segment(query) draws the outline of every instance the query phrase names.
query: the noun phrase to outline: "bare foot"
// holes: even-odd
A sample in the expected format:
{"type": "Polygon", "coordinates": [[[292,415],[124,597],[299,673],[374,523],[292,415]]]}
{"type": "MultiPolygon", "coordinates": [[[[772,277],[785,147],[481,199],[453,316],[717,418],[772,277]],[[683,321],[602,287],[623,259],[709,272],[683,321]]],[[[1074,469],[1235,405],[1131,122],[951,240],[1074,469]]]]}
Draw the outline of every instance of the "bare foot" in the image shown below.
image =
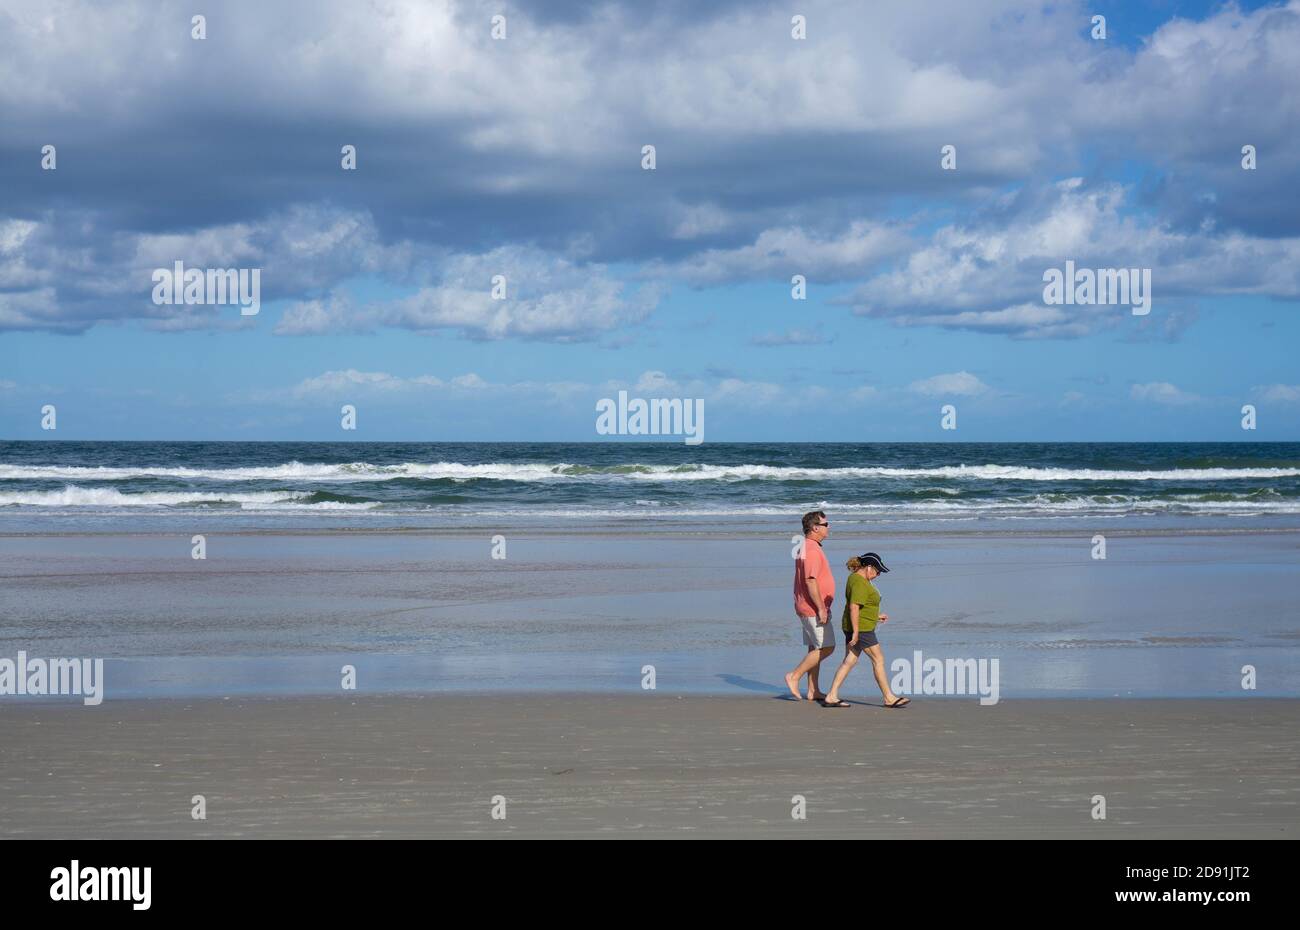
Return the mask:
{"type": "Polygon", "coordinates": [[[827,696],[824,693],[810,692],[807,699],[810,701],[825,701],[827,696]]]}
{"type": "Polygon", "coordinates": [[[798,688],[798,679],[794,677],[793,673],[787,673],[784,677],[788,688],[797,701],[803,700],[798,688]]]}

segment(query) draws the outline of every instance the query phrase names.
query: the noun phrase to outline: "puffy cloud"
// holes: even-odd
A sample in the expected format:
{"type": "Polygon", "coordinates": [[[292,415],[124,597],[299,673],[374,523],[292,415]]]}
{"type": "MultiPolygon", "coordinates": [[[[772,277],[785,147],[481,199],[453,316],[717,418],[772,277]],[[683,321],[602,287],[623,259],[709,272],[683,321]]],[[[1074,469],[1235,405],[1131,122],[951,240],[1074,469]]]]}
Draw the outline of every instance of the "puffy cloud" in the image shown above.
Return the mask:
{"type": "Polygon", "coordinates": [[[929,378],[912,382],[908,388],[911,392],[932,397],[955,396],[978,396],[988,392],[991,389],[976,376],[964,370],[963,371],[936,375],[929,378]]]}
{"type": "Polygon", "coordinates": [[[575,382],[491,382],[472,372],[446,378],[428,374],[407,377],[382,371],[362,371],[355,369],[327,371],[284,388],[247,390],[233,393],[226,399],[233,403],[311,403],[345,401],[351,398],[383,398],[415,401],[430,394],[457,397],[512,396],[518,398],[540,399],[545,402],[559,401],[590,390],[590,386],[575,382]]]}
{"type": "Polygon", "coordinates": [[[758,346],[771,347],[798,345],[818,345],[825,344],[828,340],[819,331],[795,328],[782,333],[769,333],[756,336],[751,339],[751,344],[758,346]]]}
{"type": "Polygon", "coordinates": [[[657,397],[701,398],[711,403],[734,406],[771,409],[776,408],[793,409],[811,397],[829,396],[829,392],[819,386],[801,386],[727,376],[718,377],[713,380],[694,378],[687,380],[674,379],[658,369],[643,371],[633,382],[610,380],[597,388],[609,397],[620,390],[627,390],[630,395],[648,398],[657,397]]]}
{"type": "Polygon", "coordinates": [[[752,244],[726,249],[708,249],[679,262],[658,268],[657,273],[701,285],[774,277],[788,279],[796,273],[808,278],[829,281],[860,278],[886,259],[905,250],[908,243],[906,236],[894,226],[858,220],[838,234],[815,235],[797,226],[763,230],[752,244]]]}
{"type": "Polygon", "coordinates": [[[1300,4],[1293,1],[1245,11],[1235,4],[1225,4],[1201,21],[1176,16],[1162,25],[1127,59],[1114,62],[1113,72],[1073,88],[1072,119],[1081,138],[1093,137],[1119,157],[1145,156],[1169,171],[1150,194],[1167,220],[1191,230],[1208,221],[1217,228],[1237,228],[1264,237],[1300,235],[1300,150],[1295,143],[1300,114],[1300,4]],[[1241,149],[1246,143],[1256,147],[1259,170],[1242,170],[1241,149]]]}
{"type": "Polygon", "coordinates": [[[1285,404],[1300,403],[1300,385],[1275,384],[1254,388],[1265,402],[1285,404]]]}
{"type": "Polygon", "coordinates": [[[0,283],[12,290],[0,293],[0,328],[82,331],[103,320],[142,319],[162,329],[229,324],[230,307],[199,305],[158,305],[152,302],[155,269],[171,270],[178,260],[187,268],[236,268],[260,270],[261,302],[320,289],[361,274],[399,271],[410,262],[405,245],[381,246],[370,215],[321,206],[296,206],[253,222],[240,222],[169,232],[105,231],[96,226],[96,217],[83,211],[47,212],[38,220],[0,223],[0,283]]]}
{"type": "Polygon", "coordinates": [[[69,332],[79,331],[82,327],[76,323],[60,318],[53,288],[43,287],[23,292],[13,293],[0,292],[0,329],[23,330],[44,329],[69,332]]]}
{"type": "Polygon", "coordinates": [[[1153,382],[1144,384],[1135,384],[1131,387],[1130,396],[1135,400],[1173,406],[1185,406],[1199,403],[1204,399],[1195,394],[1187,392],[1168,382],[1153,382]]]}
{"type": "Polygon", "coordinates": [[[371,331],[382,326],[422,331],[452,329],[472,339],[489,340],[513,337],[564,342],[587,340],[609,330],[644,320],[662,297],[662,289],[651,283],[625,295],[626,285],[598,265],[582,265],[529,248],[505,247],[480,255],[453,255],[441,262],[441,281],[407,297],[357,307],[343,294],[297,303],[287,310],[275,332],[289,336],[344,331],[371,331]],[[504,299],[496,299],[492,293],[496,276],[504,277],[504,299]]]}
{"type": "Polygon", "coordinates": [[[296,206],[257,221],[162,233],[119,233],[110,237],[108,248],[97,247],[85,231],[94,226],[91,218],[70,216],[0,223],[0,289],[0,328],[82,331],[102,320],[142,319],[154,328],[167,330],[254,325],[229,307],[156,305],[152,302],[153,272],[182,262],[185,267],[259,269],[263,303],[293,295],[305,295],[288,306],[275,332],[284,336],[372,330],[382,325],[417,330],[454,329],[477,339],[521,338],[569,341],[589,339],[605,331],[644,319],[662,298],[663,286],[652,282],[631,289],[598,264],[584,264],[528,246],[505,246],[480,254],[459,254],[407,241],[383,244],[370,214],[322,206],[296,206]],[[360,306],[338,286],[361,275],[376,275],[396,286],[426,285],[409,297],[360,306]],[[491,300],[490,289],[495,274],[508,276],[507,301],[491,300]]]}
{"type": "Polygon", "coordinates": [[[1212,294],[1267,295],[1290,298],[1300,297],[1300,238],[1257,240],[1238,233],[1217,234],[1212,229],[1186,233],[1131,215],[1122,184],[1085,185],[1080,179],[1068,179],[1043,192],[1028,190],[1004,199],[999,208],[970,223],[946,225],[915,247],[898,267],[875,276],[843,300],[853,305],[857,314],[890,319],[901,325],[924,325],[1002,333],[1025,338],[1070,338],[1116,326],[1133,312],[1127,305],[1045,305],[1043,274],[1072,260],[1077,268],[1151,269],[1152,313],[1158,319],[1177,319],[1190,311],[1170,299],[1212,294]]]}
{"type": "Polygon", "coordinates": [[[633,379],[598,382],[521,380],[513,382],[492,382],[473,372],[447,377],[428,374],[405,376],[383,371],[344,369],[323,372],[285,387],[247,389],[231,393],[226,399],[231,404],[275,404],[306,405],[364,399],[380,399],[392,402],[418,403],[430,397],[457,398],[468,401],[497,398],[520,404],[576,404],[583,407],[601,397],[614,397],[622,389],[632,396],[646,398],[701,398],[710,403],[733,407],[795,409],[810,397],[830,397],[830,392],[818,386],[794,388],[772,382],[734,378],[676,380],[660,370],[646,370],[633,379]]]}

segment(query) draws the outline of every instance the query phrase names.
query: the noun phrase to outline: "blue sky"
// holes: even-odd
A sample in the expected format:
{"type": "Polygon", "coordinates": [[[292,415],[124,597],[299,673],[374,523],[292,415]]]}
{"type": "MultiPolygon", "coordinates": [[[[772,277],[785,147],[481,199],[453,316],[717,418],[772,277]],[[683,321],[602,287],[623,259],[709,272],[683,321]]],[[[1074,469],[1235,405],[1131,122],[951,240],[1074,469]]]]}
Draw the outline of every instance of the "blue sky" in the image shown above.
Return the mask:
{"type": "Polygon", "coordinates": [[[988,3],[872,4],[869,14],[807,4],[808,39],[793,41],[784,7],[725,4],[703,13],[691,5],[211,4],[205,40],[191,39],[190,11],[171,4],[45,6],[0,3],[0,179],[0,437],[44,439],[596,440],[594,402],[625,388],[635,396],[703,398],[707,440],[1300,440],[1300,302],[1300,4],[1122,3],[1113,11],[1076,4],[988,3]],[[1127,306],[1046,306],[1041,274],[1070,260],[1082,267],[1151,268],[1152,313],[1135,317],[1127,306]],[[263,307],[250,318],[230,306],[156,306],[150,274],[178,260],[193,268],[259,268],[263,307]],[[340,405],[357,406],[358,431],[340,430],[340,405]],[[340,169],[341,144],[357,145],[358,170],[340,169]],[[1092,13],[1108,15],[1106,41],[1089,37],[1092,13]],[[507,38],[490,38],[491,15],[507,11],[507,38]],[[942,405],[958,408],[958,430],[939,429],[942,405]],[[1259,409],[1257,431],[1239,428],[1244,403],[1259,409]],[[58,407],[58,430],[39,428],[44,404],[58,407]],[[1241,145],[1256,145],[1259,168],[1242,170],[1241,145]],[[940,146],[957,146],[957,170],[940,167],[940,146]],[[657,146],[655,171],[640,168],[644,143],[657,146]],[[506,300],[489,296],[493,274],[507,277],[506,300]],[[807,300],[790,298],[794,274],[807,277],[807,300]],[[56,170],[40,169],[45,144],[57,146],[56,170]]]}

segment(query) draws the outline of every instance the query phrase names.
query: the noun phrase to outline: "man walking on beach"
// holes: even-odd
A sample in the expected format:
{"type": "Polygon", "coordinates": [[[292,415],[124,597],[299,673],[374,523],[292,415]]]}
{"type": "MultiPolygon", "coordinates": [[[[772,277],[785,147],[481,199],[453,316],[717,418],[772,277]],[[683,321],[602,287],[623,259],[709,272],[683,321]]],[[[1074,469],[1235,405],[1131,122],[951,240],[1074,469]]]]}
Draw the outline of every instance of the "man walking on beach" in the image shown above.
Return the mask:
{"type": "Polygon", "coordinates": [[[821,700],[825,697],[818,688],[819,665],[833,653],[835,646],[835,633],[828,623],[835,588],[831,568],[820,543],[829,535],[829,524],[824,511],[806,513],[801,520],[805,537],[796,560],[793,590],[796,615],[800,623],[807,652],[796,668],[785,676],[786,685],[797,700],[802,700],[799,688],[800,679],[806,674],[809,680],[808,701],[821,700]]]}

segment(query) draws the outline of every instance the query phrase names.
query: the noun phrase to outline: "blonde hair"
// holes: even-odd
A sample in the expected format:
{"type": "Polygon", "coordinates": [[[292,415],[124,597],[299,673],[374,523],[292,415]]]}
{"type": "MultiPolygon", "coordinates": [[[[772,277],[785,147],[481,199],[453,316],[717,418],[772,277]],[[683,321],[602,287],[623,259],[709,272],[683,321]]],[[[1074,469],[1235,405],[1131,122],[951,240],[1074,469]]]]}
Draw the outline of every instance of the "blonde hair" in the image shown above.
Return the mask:
{"type": "Polygon", "coordinates": [[[846,564],[846,568],[851,572],[855,572],[861,569],[865,565],[870,563],[864,563],[857,557],[851,557],[846,564]]]}

